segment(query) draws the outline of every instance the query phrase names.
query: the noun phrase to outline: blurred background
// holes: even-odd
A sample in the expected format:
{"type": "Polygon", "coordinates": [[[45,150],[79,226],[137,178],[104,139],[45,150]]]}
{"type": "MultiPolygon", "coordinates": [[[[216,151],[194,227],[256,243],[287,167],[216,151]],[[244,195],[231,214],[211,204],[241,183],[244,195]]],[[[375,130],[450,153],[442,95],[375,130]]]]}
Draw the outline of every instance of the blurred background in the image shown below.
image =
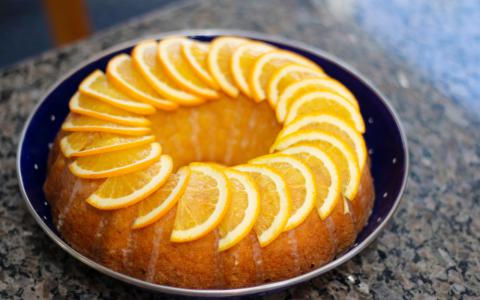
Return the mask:
{"type": "MultiPolygon", "coordinates": [[[[480,95],[480,67],[480,1],[474,0],[453,1],[449,0],[393,0],[389,1],[375,0],[319,0],[339,17],[352,20],[373,39],[407,64],[412,65],[433,82],[441,91],[466,107],[473,107],[480,113],[480,101],[475,101],[480,95]]],[[[0,0],[0,39],[2,43],[0,59],[0,68],[8,66],[28,57],[36,55],[52,48],[64,46],[131,19],[140,17],[153,11],[178,2],[173,0],[73,0],[0,0]]],[[[408,81],[399,78],[400,82],[408,85],[408,81]]]]}
{"type": "Polygon", "coordinates": [[[0,58],[0,67],[6,66],[33,55],[38,54],[51,48],[68,44],[87,37],[97,32],[119,23],[172,3],[175,0],[39,0],[0,0],[0,37],[6,47],[2,47],[0,58]]]}

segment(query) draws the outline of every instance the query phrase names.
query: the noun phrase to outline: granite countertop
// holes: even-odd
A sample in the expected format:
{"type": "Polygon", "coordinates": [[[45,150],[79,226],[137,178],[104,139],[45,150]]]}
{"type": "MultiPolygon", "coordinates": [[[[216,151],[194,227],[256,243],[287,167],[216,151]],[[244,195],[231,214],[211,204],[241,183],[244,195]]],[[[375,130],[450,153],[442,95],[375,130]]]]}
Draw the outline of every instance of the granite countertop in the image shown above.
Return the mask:
{"type": "MultiPolygon", "coordinates": [[[[258,31],[289,37],[328,51],[353,66],[373,82],[389,99],[398,112],[406,130],[411,158],[409,181],[400,208],[376,241],[354,259],[327,274],[285,291],[268,296],[272,298],[378,298],[382,299],[411,298],[480,298],[480,292],[480,157],[480,126],[478,92],[480,61],[466,58],[478,58],[479,50],[471,56],[466,53],[449,53],[455,43],[436,52],[422,53],[432,35],[409,35],[411,26],[428,31],[428,15],[438,16],[441,24],[457,19],[443,18],[442,1],[426,5],[424,1],[393,1],[382,6],[385,1],[324,0],[294,1],[259,1],[207,0],[180,2],[125,24],[97,34],[86,40],[63,49],[53,50],[0,71],[0,298],[42,299],[47,298],[154,298],[154,295],[107,277],[87,267],[65,253],[46,236],[25,208],[19,191],[15,168],[16,147],[23,124],[42,94],[60,77],[72,67],[103,49],[127,40],[155,33],[188,28],[226,28],[258,31]],[[404,3],[417,3],[424,6],[408,6],[398,24],[385,31],[381,22],[394,20],[404,3]],[[430,58],[435,68],[424,68],[430,58]],[[449,67],[444,77],[440,65],[449,67]]],[[[479,44],[477,32],[476,38],[462,43],[479,44]]],[[[469,34],[472,27],[466,27],[462,34],[469,34]]]]}

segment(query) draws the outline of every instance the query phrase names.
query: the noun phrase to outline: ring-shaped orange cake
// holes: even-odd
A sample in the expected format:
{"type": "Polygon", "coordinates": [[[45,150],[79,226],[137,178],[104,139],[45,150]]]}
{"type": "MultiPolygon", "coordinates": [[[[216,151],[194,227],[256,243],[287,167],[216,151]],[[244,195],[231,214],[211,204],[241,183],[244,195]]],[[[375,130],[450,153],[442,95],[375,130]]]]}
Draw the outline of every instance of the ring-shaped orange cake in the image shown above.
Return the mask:
{"type": "Polygon", "coordinates": [[[55,225],[66,241],[82,254],[114,270],[151,282],[180,287],[205,289],[245,287],[289,278],[322,266],[350,247],[368,220],[374,200],[374,191],[363,134],[365,127],[356,98],[345,86],[325,73],[320,66],[302,56],[261,42],[235,37],[220,37],[206,43],[180,37],[171,37],[159,41],[147,40],[136,45],[130,55],[121,54],[111,59],[105,71],[98,70],[86,77],[69,103],[70,111],[50,153],[48,174],[44,189],[51,206],[55,225]]]}

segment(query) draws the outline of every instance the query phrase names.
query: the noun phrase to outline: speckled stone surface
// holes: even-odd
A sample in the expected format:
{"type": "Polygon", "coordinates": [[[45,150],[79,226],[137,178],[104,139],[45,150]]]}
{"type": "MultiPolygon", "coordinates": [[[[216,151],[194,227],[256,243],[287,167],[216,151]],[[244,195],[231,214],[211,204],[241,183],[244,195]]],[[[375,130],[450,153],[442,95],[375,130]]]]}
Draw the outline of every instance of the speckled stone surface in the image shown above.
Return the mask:
{"type": "Polygon", "coordinates": [[[78,63],[99,51],[123,41],[154,33],[187,28],[227,28],[252,30],[280,35],[302,41],[325,50],[347,62],[371,80],[389,99],[398,112],[407,132],[411,161],[409,182],[399,210],[376,241],[355,258],[337,269],[297,287],[267,296],[272,299],[293,298],[323,298],[345,299],[364,298],[387,299],[410,298],[464,298],[478,299],[480,295],[480,164],[480,122],[477,111],[469,109],[441,93],[427,76],[420,75],[413,66],[386,50],[374,39],[359,27],[354,18],[344,12],[351,1],[260,1],[208,0],[192,2],[182,2],[126,24],[103,32],[73,46],[46,53],[0,72],[0,298],[34,299],[59,298],[111,298],[116,299],[153,298],[157,296],[121,283],[88,268],[65,253],[46,236],[24,207],[18,187],[15,168],[16,148],[23,123],[41,96],[53,82],[78,63]]]}

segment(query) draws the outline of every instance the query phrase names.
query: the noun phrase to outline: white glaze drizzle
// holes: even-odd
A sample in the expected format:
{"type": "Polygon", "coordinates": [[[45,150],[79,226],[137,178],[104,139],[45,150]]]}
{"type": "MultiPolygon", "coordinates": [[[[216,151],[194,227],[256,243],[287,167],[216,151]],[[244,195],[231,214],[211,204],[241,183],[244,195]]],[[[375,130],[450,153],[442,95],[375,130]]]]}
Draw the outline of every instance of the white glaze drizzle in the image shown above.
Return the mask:
{"type": "Polygon", "coordinates": [[[325,222],[329,236],[333,244],[334,248],[334,254],[338,253],[337,252],[338,246],[338,241],[337,237],[335,233],[335,225],[330,215],[325,220],[325,222]]]}
{"type": "Polygon", "coordinates": [[[199,115],[197,110],[192,110],[190,114],[189,115],[189,121],[191,128],[192,133],[191,134],[191,141],[193,149],[195,156],[195,161],[201,161],[202,159],[202,154],[200,149],[199,134],[200,133],[198,123],[198,117],[199,115]]]}
{"type": "Polygon", "coordinates": [[[146,275],[146,280],[152,282],[153,282],[155,274],[156,274],[156,266],[160,251],[160,242],[162,238],[163,232],[163,226],[160,226],[162,222],[157,222],[157,224],[155,224],[154,235],[152,242],[152,249],[149,260],[146,275]]]}
{"type": "Polygon", "coordinates": [[[121,250],[122,252],[122,262],[125,269],[128,269],[130,266],[130,255],[132,251],[132,249],[135,243],[134,239],[131,233],[133,232],[129,230],[126,239],[127,237],[127,244],[125,248],[121,250]]]}
{"type": "Polygon", "coordinates": [[[300,264],[299,262],[300,258],[298,248],[297,238],[295,233],[295,229],[288,231],[288,242],[291,250],[291,254],[294,262],[294,265],[296,268],[298,272],[300,268],[300,264]]]}
{"type": "MultiPolygon", "coordinates": [[[[247,132],[250,132],[255,129],[255,126],[257,122],[257,111],[259,110],[253,110],[250,116],[249,121],[247,127],[247,132]]],[[[241,147],[242,149],[246,149],[251,143],[252,140],[247,136],[244,136],[243,140],[242,138],[241,147]]]]}
{"type": "Polygon", "coordinates": [[[252,241],[252,253],[255,264],[257,282],[262,282],[263,280],[264,275],[263,268],[263,264],[262,251],[260,245],[256,239],[257,238],[253,235],[249,235],[252,241]]]}
{"type": "Polygon", "coordinates": [[[224,275],[225,270],[222,257],[222,254],[217,250],[218,248],[220,237],[218,230],[214,230],[215,241],[214,246],[214,266],[217,266],[213,269],[215,269],[215,279],[217,286],[223,286],[225,281],[224,279],[225,273],[224,275]]]}
{"type": "Polygon", "coordinates": [[[65,219],[65,218],[69,212],[75,198],[83,185],[82,184],[80,180],[75,180],[72,190],[66,204],[58,215],[57,228],[59,232],[63,226],[65,219]]]}

